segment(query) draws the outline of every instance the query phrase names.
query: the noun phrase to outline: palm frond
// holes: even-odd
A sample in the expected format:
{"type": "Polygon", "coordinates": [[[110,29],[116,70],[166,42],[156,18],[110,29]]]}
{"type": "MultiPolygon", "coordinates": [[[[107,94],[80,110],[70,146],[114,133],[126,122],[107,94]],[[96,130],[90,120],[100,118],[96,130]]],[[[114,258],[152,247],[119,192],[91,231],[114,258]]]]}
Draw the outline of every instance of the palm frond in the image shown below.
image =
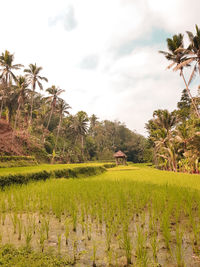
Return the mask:
{"type": "Polygon", "coordinates": [[[192,32],[188,31],[186,31],[186,32],[191,43],[193,43],[193,40],[194,36],[192,32]]]}
{"type": "Polygon", "coordinates": [[[195,58],[190,58],[186,60],[177,65],[173,70],[174,71],[175,71],[179,70],[185,66],[186,66],[191,63],[194,59],[195,58]]]}
{"type": "Polygon", "coordinates": [[[189,86],[194,78],[195,78],[197,70],[197,64],[195,64],[195,65],[192,72],[189,80],[188,84],[189,86]]]}
{"type": "Polygon", "coordinates": [[[175,62],[171,63],[169,66],[168,65],[166,69],[169,69],[177,63],[175,62]]]}

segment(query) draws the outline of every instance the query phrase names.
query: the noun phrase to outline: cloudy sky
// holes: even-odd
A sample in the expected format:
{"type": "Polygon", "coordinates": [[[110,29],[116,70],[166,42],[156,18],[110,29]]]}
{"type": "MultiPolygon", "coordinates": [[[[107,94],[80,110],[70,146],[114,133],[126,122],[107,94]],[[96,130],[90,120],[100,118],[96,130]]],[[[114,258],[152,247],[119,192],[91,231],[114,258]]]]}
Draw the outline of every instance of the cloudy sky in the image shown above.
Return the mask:
{"type": "MultiPolygon", "coordinates": [[[[170,0],[166,1],[156,0],[31,0],[7,0],[1,2],[0,28],[1,32],[0,53],[6,49],[15,54],[15,63],[21,63],[27,66],[32,62],[43,67],[43,73],[49,80],[48,86],[55,85],[67,91],[62,96],[72,108],[73,114],[80,110],[84,110],[90,115],[95,114],[101,119],[119,120],[127,125],[131,129],[146,135],[144,125],[152,116],[154,110],[160,108],[174,109],[184,87],[183,83],[178,74],[165,70],[168,63],[158,50],[166,50],[166,38],[180,32],[184,34],[185,30],[194,31],[194,25],[199,23],[200,0],[170,0]]],[[[192,92],[196,92],[195,85],[192,92]]]]}

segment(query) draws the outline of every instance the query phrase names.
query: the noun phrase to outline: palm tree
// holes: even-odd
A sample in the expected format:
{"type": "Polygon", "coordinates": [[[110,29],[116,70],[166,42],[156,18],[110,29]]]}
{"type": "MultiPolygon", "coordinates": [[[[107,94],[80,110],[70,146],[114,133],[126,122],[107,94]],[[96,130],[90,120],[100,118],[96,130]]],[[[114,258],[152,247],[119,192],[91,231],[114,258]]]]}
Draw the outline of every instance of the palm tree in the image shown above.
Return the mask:
{"type": "Polygon", "coordinates": [[[172,112],[171,114],[168,110],[159,110],[161,109],[154,111],[153,116],[155,119],[155,123],[160,127],[166,129],[168,135],[170,133],[171,129],[175,126],[177,119],[176,114],[172,112]]]}
{"type": "Polygon", "coordinates": [[[2,82],[0,84],[0,98],[1,102],[0,109],[0,120],[1,118],[3,109],[4,101],[5,96],[6,98],[5,93],[5,88],[6,88],[4,79],[2,79],[2,82]]]}
{"type": "Polygon", "coordinates": [[[17,124],[17,120],[19,119],[20,112],[20,108],[24,105],[26,98],[27,94],[29,90],[27,87],[28,87],[28,83],[25,77],[23,76],[19,76],[16,81],[16,83],[15,90],[16,90],[18,94],[18,98],[17,101],[18,105],[15,117],[14,130],[15,132],[17,124]]]}
{"type": "Polygon", "coordinates": [[[69,114],[68,109],[72,108],[62,99],[59,99],[58,102],[59,119],[58,129],[57,132],[55,146],[54,150],[56,151],[57,143],[60,131],[60,130],[62,123],[63,118],[65,114],[69,114]]]}
{"type": "Polygon", "coordinates": [[[49,127],[49,126],[53,112],[56,106],[57,102],[57,101],[59,98],[58,96],[66,90],[59,89],[61,88],[54,86],[56,85],[51,85],[53,86],[45,90],[51,95],[46,99],[51,102],[51,109],[49,118],[46,129],[50,128],[49,127]]]}
{"type": "Polygon", "coordinates": [[[172,170],[176,171],[176,167],[177,163],[176,159],[177,157],[173,130],[175,125],[176,125],[177,120],[176,115],[173,111],[171,114],[168,110],[156,110],[153,114],[153,119],[149,121],[146,125],[146,127],[150,135],[150,137],[154,144],[154,156],[156,161],[160,158],[164,159],[166,165],[168,165],[169,169],[172,170]]]}
{"type": "Polygon", "coordinates": [[[91,114],[93,115],[89,118],[90,124],[90,126],[89,131],[90,135],[94,137],[94,133],[95,135],[94,131],[98,122],[98,118],[95,114],[91,114]]]}
{"type": "Polygon", "coordinates": [[[191,100],[197,115],[200,119],[200,115],[197,107],[191,94],[189,87],[188,87],[191,82],[192,79],[190,77],[189,83],[187,84],[183,71],[183,67],[188,67],[193,60],[193,56],[192,58],[188,58],[188,54],[189,54],[191,50],[190,47],[186,49],[184,49],[183,38],[183,34],[173,35],[172,40],[171,38],[167,38],[167,44],[169,52],[162,51],[158,51],[163,54],[164,54],[167,59],[172,62],[167,68],[169,69],[175,65],[176,65],[174,69],[175,70],[180,70],[180,76],[182,76],[184,82],[189,96],[190,96],[191,100]]]}
{"type": "Polygon", "coordinates": [[[31,125],[32,119],[33,106],[34,96],[33,98],[37,84],[39,86],[40,90],[43,90],[43,87],[41,81],[45,81],[48,82],[48,79],[45,77],[40,76],[39,74],[42,69],[42,67],[37,67],[36,62],[35,64],[31,64],[29,65],[29,69],[24,69],[24,72],[28,73],[25,75],[27,78],[28,83],[32,85],[31,103],[30,119],[29,120],[31,125]]]}
{"type": "Polygon", "coordinates": [[[84,137],[86,134],[88,130],[88,121],[89,121],[87,113],[83,111],[81,111],[76,114],[76,115],[73,122],[72,127],[73,128],[75,133],[76,133],[77,137],[75,141],[76,144],[76,142],[78,137],[82,138],[81,139],[81,144],[82,156],[84,159],[84,137]]]}
{"type": "Polygon", "coordinates": [[[13,66],[14,56],[13,54],[10,54],[10,52],[6,50],[4,54],[3,52],[2,55],[0,57],[0,61],[1,73],[0,78],[2,81],[2,77],[5,81],[5,83],[7,87],[12,84],[12,80],[16,81],[16,77],[12,71],[13,70],[19,70],[19,69],[24,66],[21,64],[14,64],[13,66]]]}

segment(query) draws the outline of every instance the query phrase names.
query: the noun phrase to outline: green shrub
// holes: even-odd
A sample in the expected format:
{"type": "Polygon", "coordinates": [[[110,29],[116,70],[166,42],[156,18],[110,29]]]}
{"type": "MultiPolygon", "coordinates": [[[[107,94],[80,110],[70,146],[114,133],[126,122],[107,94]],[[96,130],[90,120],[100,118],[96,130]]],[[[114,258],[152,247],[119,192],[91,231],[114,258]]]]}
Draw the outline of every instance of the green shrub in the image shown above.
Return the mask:
{"type": "Polygon", "coordinates": [[[35,157],[33,156],[0,156],[0,162],[15,161],[21,161],[19,160],[28,161],[36,161],[35,157]]]}
{"type": "Polygon", "coordinates": [[[0,187],[2,188],[6,186],[9,186],[13,184],[25,184],[31,181],[35,181],[44,180],[48,179],[52,177],[57,178],[69,178],[86,177],[94,175],[100,174],[106,171],[105,167],[99,166],[95,166],[93,167],[90,166],[86,167],[79,167],[63,169],[59,170],[47,171],[40,171],[31,173],[19,174],[14,174],[4,175],[0,176],[0,187]]]}
{"type": "Polygon", "coordinates": [[[33,267],[37,266],[38,267],[51,267],[58,266],[56,267],[66,266],[70,266],[67,264],[70,264],[69,260],[64,257],[61,258],[59,255],[53,255],[51,251],[47,252],[39,252],[24,248],[16,248],[12,245],[6,244],[7,245],[0,246],[0,266],[7,266],[7,267],[11,266],[22,267],[26,266],[33,267]]]}
{"type": "Polygon", "coordinates": [[[46,180],[47,179],[51,177],[51,173],[46,171],[42,171],[38,172],[25,174],[14,174],[16,175],[11,174],[3,176],[0,176],[0,187],[3,187],[8,186],[14,184],[24,184],[30,181],[46,180]]]}
{"type": "Polygon", "coordinates": [[[116,167],[116,164],[114,163],[106,163],[108,164],[104,164],[103,167],[107,168],[111,168],[116,167]]]}

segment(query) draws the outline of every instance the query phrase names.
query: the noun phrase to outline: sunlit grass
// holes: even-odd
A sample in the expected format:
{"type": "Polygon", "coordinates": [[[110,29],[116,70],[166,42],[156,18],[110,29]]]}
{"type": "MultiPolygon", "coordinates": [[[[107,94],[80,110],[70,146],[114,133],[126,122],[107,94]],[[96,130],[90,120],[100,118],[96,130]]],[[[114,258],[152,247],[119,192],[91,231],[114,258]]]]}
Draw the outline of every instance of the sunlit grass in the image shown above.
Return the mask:
{"type": "MultiPolygon", "coordinates": [[[[3,244],[12,243],[17,247],[21,245],[32,248],[43,253],[49,249],[53,249],[53,253],[63,257],[67,256],[71,263],[83,266],[106,266],[110,265],[119,266],[164,266],[185,266],[189,263],[194,264],[193,255],[198,258],[200,251],[200,229],[199,225],[200,217],[200,180],[198,175],[176,173],[161,171],[142,165],[117,166],[100,175],[81,179],[51,179],[46,181],[32,182],[27,185],[9,187],[0,192],[0,235],[3,244]]],[[[61,168],[67,165],[52,165],[52,169],[58,166],[61,168]]]]}
{"type": "Polygon", "coordinates": [[[47,164],[43,164],[34,166],[22,167],[1,168],[0,169],[0,175],[13,174],[25,173],[29,173],[33,172],[42,171],[46,170],[47,171],[64,169],[69,168],[81,167],[88,166],[103,166],[104,163],[82,163],[78,164],[51,164],[53,165],[47,164]]]}

